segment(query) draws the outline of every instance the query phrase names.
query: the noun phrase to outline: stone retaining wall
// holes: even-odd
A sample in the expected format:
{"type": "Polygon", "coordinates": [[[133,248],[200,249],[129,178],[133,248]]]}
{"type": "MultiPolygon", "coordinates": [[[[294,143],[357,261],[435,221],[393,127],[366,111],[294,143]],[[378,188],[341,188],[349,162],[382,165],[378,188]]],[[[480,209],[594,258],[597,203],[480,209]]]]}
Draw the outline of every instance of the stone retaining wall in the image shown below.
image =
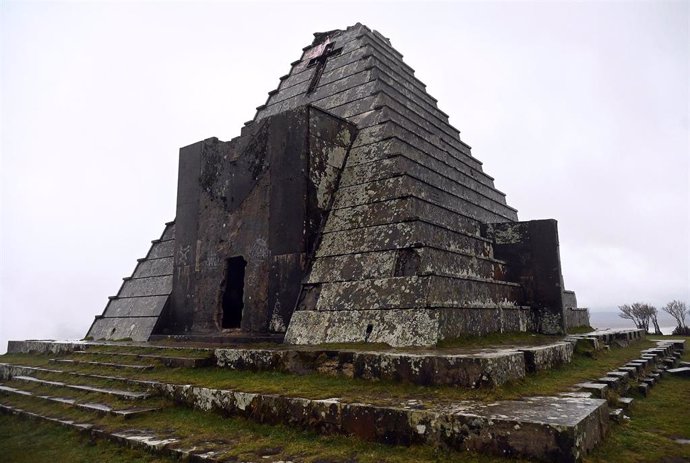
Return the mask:
{"type": "Polygon", "coordinates": [[[408,382],[423,385],[455,385],[467,387],[498,386],[512,380],[524,378],[526,369],[523,353],[513,350],[506,350],[468,355],[415,354],[382,352],[329,351],[249,349],[216,349],[217,366],[236,370],[273,371],[302,374],[310,372],[333,374],[365,379],[378,379],[408,382]]]}

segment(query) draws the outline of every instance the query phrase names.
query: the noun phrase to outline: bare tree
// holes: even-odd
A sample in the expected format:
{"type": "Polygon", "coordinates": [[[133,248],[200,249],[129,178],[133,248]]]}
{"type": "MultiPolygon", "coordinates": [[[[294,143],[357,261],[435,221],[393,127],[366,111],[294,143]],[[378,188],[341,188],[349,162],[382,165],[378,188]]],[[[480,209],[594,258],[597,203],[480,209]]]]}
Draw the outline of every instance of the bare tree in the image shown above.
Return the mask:
{"type": "Polygon", "coordinates": [[[649,330],[649,324],[653,317],[655,326],[655,330],[658,330],[658,323],[655,322],[657,309],[648,304],[636,302],[630,305],[626,304],[618,307],[620,311],[619,316],[622,318],[632,320],[638,329],[644,329],[647,333],[649,330]]]}
{"type": "Polygon", "coordinates": [[[658,311],[656,307],[649,305],[647,310],[650,314],[650,319],[654,327],[654,334],[657,335],[663,335],[663,334],[660,329],[657,318],[658,311]]]}
{"type": "Polygon", "coordinates": [[[690,335],[690,329],[687,325],[685,320],[688,313],[688,311],[686,303],[678,300],[673,300],[666,305],[662,310],[668,313],[676,320],[677,324],[674,334],[681,334],[690,335]]]}

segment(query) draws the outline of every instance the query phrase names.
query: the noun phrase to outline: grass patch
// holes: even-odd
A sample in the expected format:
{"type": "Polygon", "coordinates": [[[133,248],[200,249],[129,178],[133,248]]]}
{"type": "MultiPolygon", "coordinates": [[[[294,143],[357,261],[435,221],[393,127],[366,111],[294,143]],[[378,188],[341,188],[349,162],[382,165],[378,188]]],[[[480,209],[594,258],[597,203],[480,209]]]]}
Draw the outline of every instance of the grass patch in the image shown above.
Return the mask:
{"type": "Polygon", "coordinates": [[[19,463],[53,463],[57,462],[88,463],[98,462],[105,463],[135,462],[146,463],[167,463],[171,460],[154,456],[144,452],[123,447],[110,442],[92,440],[87,436],[53,424],[39,422],[0,414],[0,447],[2,451],[2,460],[6,462],[19,463]]]}
{"type": "MultiPolygon", "coordinates": [[[[621,425],[615,425],[608,437],[584,462],[591,463],[602,463],[616,461],[631,463],[677,463],[690,461],[690,444],[679,444],[675,439],[690,439],[690,415],[688,407],[688,399],[690,395],[690,380],[667,375],[650,391],[650,395],[644,399],[635,399],[631,421],[621,425]]],[[[686,350],[683,357],[686,361],[690,360],[690,351],[686,350]]]]}
{"type": "MultiPolygon", "coordinates": [[[[113,432],[128,429],[148,430],[160,436],[173,437],[180,441],[175,445],[183,448],[224,449],[220,457],[229,461],[262,461],[264,456],[270,456],[271,460],[296,461],[308,463],[325,462],[342,463],[355,461],[359,463],[391,462],[396,463],[452,461],[462,463],[526,463],[526,460],[507,459],[466,452],[460,452],[423,445],[409,447],[384,445],[351,437],[334,435],[326,436],[281,425],[265,425],[237,417],[225,417],[182,407],[177,407],[132,418],[125,421],[111,417],[93,418],[89,421],[99,428],[113,432]]],[[[34,426],[32,422],[23,418],[0,416],[0,448],[6,449],[11,456],[29,453],[28,458],[3,460],[15,462],[80,462],[84,461],[125,462],[155,462],[168,460],[155,458],[144,453],[128,452],[116,453],[113,460],[107,452],[102,457],[93,453],[93,442],[77,434],[51,424],[40,424],[42,435],[46,436],[40,445],[48,450],[53,459],[34,458],[33,450],[26,453],[27,448],[33,449],[36,444],[31,438],[33,434],[24,432],[25,426],[34,426]]],[[[63,407],[41,405],[21,397],[3,402],[47,416],[61,416],[87,423],[84,413],[70,412],[63,407]]]]}
{"type": "Polygon", "coordinates": [[[588,326],[579,326],[581,327],[576,327],[568,329],[568,334],[586,334],[595,331],[594,327],[588,326]]]}
{"type": "MultiPolygon", "coordinates": [[[[263,425],[238,417],[228,418],[183,407],[169,407],[157,412],[134,417],[126,421],[112,416],[96,416],[64,405],[37,401],[26,397],[2,396],[2,402],[43,414],[92,423],[110,431],[126,429],[148,429],[160,435],[175,436],[183,447],[195,446],[225,448],[224,459],[243,461],[263,461],[265,455],[274,460],[288,460],[306,462],[398,462],[447,461],[485,463],[506,463],[519,461],[440,449],[429,446],[400,447],[377,444],[343,436],[324,436],[281,425],[263,425]]],[[[599,377],[638,356],[641,350],[656,345],[648,339],[625,348],[576,354],[571,365],[526,376],[524,380],[493,389],[471,390],[448,387],[425,387],[386,382],[374,382],[313,374],[302,376],[273,373],[240,372],[215,368],[189,369],[161,369],[150,372],[127,372],[125,376],[248,391],[270,392],[307,397],[340,397],[360,401],[426,399],[438,402],[470,398],[489,400],[534,395],[549,395],[566,389],[576,383],[599,377]]],[[[690,380],[666,376],[652,391],[649,398],[636,400],[632,422],[614,426],[606,441],[584,460],[588,463],[620,461],[673,463],[690,460],[690,446],[674,442],[678,438],[690,439],[690,415],[685,405],[690,394],[690,380]]],[[[43,424],[20,418],[0,415],[0,445],[3,461],[24,462],[162,462],[169,460],[104,442],[94,442],[82,435],[52,424],[43,424]]],[[[49,356],[27,355],[5,355],[0,361],[22,364],[48,364],[49,356]]],[[[102,374],[125,375],[122,371],[104,372],[102,368],[70,368],[70,370],[102,374]]],[[[60,381],[83,380],[73,376],[58,375],[60,381]]],[[[98,383],[118,387],[117,381],[98,383]]],[[[43,387],[30,386],[37,392],[43,387]]]]}

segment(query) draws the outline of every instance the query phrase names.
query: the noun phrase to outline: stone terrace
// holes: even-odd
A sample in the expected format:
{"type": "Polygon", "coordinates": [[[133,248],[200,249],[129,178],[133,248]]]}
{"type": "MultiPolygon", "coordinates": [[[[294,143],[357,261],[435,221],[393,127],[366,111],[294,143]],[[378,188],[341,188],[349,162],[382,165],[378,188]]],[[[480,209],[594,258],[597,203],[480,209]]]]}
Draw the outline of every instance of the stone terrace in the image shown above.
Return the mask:
{"type": "MultiPolygon", "coordinates": [[[[573,343],[582,342],[585,349],[591,347],[588,337],[609,341],[599,347],[612,346],[615,340],[637,341],[642,335],[637,331],[593,333],[578,341],[573,339],[542,345],[479,350],[459,349],[413,352],[269,347],[263,348],[233,347],[214,349],[86,342],[68,343],[31,341],[10,343],[9,363],[0,364],[0,401],[5,412],[34,415],[83,425],[95,433],[89,414],[127,418],[169,408],[175,403],[270,424],[281,424],[328,434],[342,434],[389,444],[408,445],[423,444],[549,461],[577,461],[604,439],[611,419],[621,419],[630,405],[630,399],[612,400],[636,390],[644,394],[670,369],[677,365],[683,343],[662,343],[641,352],[640,357],[598,378],[565,387],[556,395],[492,401],[490,392],[544,369],[566,365],[573,358],[573,343]],[[282,381],[271,380],[271,388],[265,390],[251,382],[262,373],[245,373],[231,370],[279,371],[305,384],[320,377],[340,376],[343,386],[333,398],[315,393],[294,394],[282,381]],[[396,382],[436,385],[428,388],[393,390],[396,382]],[[389,388],[389,394],[366,394],[367,383],[378,390],[389,388]],[[67,408],[81,414],[76,422],[62,412],[67,408]],[[464,394],[475,399],[461,400],[464,394]],[[480,399],[483,390],[488,400],[480,399]]],[[[163,448],[179,457],[189,451],[184,437],[132,429],[127,438],[102,430],[108,437],[127,441],[146,435],[136,442],[152,448],[163,448]]],[[[203,445],[212,455],[222,455],[226,448],[203,445]]]]}

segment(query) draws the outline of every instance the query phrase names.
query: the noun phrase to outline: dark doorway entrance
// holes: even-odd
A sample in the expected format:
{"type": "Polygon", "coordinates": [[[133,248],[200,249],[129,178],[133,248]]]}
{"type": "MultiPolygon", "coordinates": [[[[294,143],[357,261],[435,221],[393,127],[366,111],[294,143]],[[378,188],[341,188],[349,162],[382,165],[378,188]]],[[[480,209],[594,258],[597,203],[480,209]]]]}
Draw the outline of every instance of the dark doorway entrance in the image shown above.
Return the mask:
{"type": "Polygon", "coordinates": [[[223,309],[222,328],[239,328],[241,325],[243,306],[243,295],[245,268],[247,263],[241,255],[227,260],[225,282],[225,289],[222,302],[223,309]]]}

